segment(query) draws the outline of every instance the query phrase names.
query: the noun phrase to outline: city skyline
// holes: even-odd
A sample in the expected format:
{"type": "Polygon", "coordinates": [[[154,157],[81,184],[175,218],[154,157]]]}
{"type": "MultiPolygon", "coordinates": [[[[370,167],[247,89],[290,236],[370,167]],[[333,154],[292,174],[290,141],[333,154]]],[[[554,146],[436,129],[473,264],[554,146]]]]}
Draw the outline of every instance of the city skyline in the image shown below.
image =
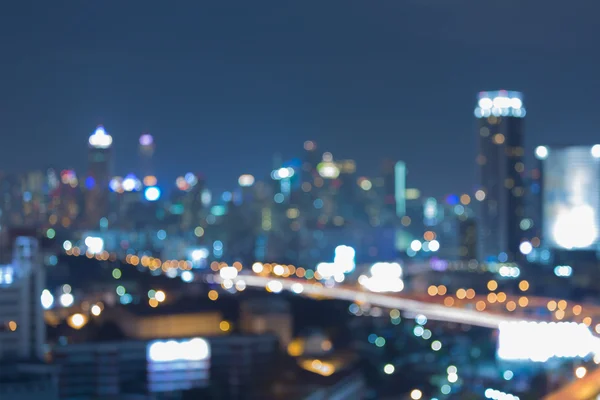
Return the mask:
{"type": "Polygon", "coordinates": [[[302,4],[241,6],[236,12],[218,5],[194,6],[164,16],[156,3],[146,3],[140,11],[133,4],[73,7],[68,9],[38,7],[35,14],[11,4],[1,29],[6,39],[0,39],[8,57],[0,72],[11,77],[2,100],[0,111],[4,130],[10,134],[1,150],[2,169],[15,170],[42,168],[53,164],[60,168],[84,169],[86,139],[97,124],[104,124],[115,139],[117,170],[126,173],[134,170],[139,134],[149,131],[156,139],[156,163],[160,183],[189,171],[203,172],[211,186],[228,190],[244,172],[259,175],[270,167],[273,153],[280,152],[286,157],[299,153],[304,140],[315,140],[321,149],[332,152],[335,158],[355,159],[362,175],[376,175],[383,157],[407,162],[407,185],[420,187],[427,195],[441,196],[453,192],[471,192],[476,185],[476,141],[473,107],[478,91],[501,89],[522,91],[528,112],[525,124],[527,161],[536,145],[568,140],[576,144],[594,143],[594,94],[600,87],[593,74],[599,59],[592,53],[595,6],[565,9],[553,2],[542,8],[509,2],[481,5],[476,9],[461,1],[448,5],[435,2],[380,5],[329,3],[317,13],[302,4]],[[506,40],[507,31],[488,29],[484,23],[511,19],[511,40],[506,40]],[[73,149],[81,149],[70,158],[64,154],[73,149]],[[334,31],[329,23],[334,17],[338,25],[334,31]]]}

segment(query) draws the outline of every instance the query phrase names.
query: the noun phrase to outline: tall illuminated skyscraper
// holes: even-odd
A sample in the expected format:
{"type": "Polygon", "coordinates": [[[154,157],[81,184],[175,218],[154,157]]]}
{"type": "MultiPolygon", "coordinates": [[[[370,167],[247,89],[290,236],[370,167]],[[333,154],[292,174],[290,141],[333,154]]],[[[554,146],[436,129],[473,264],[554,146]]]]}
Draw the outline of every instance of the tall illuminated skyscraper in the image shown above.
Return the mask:
{"type": "Polygon", "coordinates": [[[481,191],[477,197],[481,199],[478,224],[479,236],[479,257],[484,260],[505,262],[519,258],[519,251],[522,235],[519,225],[524,216],[524,197],[525,191],[523,181],[524,168],[523,127],[524,117],[526,113],[522,100],[522,94],[518,92],[501,90],[497,91],[479,93],[475,116],[477,120],[479,151],[477,158],[481,191]]]}
{"type": "Polygon", "coordinates": [[[543,234],[544,246],[553,250],[568,251],[596,251],[600,242],[600,145],[592,146],[576,146],[554,147],[540,146],[536,148],[535,155],[541,161],[542,169],[542,190],[543,234]]]}
{"type": "Polygon", "coordinates": [[[107,133],[102,125],[99,125],[89,139],[88,143],[89,147],[88,158],[88,173],[85,181],[85,185],[87,190],[85,204],[85,216],[87,224],[90,228],[98,227],[100,220],[105,217],[108,217],[110,204],[109,189],[109,183],[112,177],[112,167],[113,163],[112,156],[112,137],[107,133]]]}
{"type": "Polygon", "coordinates": [[[139,141],[139,147],[140,167],[141,177],[143,178],[151,176],[154,176],[154,171],[152,163],[152,160],[155,149],[155,144],[153,136],[147,133],[145,133],[140,136],[139,141]]]}

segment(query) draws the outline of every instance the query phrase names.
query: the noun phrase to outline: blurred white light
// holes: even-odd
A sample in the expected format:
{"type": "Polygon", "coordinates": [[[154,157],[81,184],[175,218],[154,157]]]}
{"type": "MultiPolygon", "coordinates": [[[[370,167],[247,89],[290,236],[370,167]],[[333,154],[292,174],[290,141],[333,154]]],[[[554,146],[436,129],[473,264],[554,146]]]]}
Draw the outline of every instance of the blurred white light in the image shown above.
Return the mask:
{"type": "Polygon", "coordinates": [[[183,271],[181,274],[181,278],[184,282],[188,283],[193,281],[194,277],[193,273],[190,271],[183,271]]]}
{"type": "Polygon", "coordinates": [[[73,246],[72,247],[72,243],[68,240],[66,240],[66,242],[65,240],[63,244],[63,248],[66,252],[67,251],[71,250],[73,246]]]}
{"type": "Polygon", "coordinates": [[[480,108],[485,110],[490,109],[493,107],[493,103],[492,99],[488,98],[489,97],[484,97],[479,100],[478,104],[480,108]]]}
{"type": "Polygon", "coordinates": [[[152,202],[156,201],[160,198],[161,194],[160,188],[153,186],[149,187],[147,187],[144,192],[144,196],[146,200],[152,202]]]}
{"type": "Polygon", "coordinates": [[[532,244],[528,241],[525,241],[521,243],[519,247],[520,252],[524,255],[527,255],[531,253],[533,249],[533,248],[532,244]]]}
{"type": "Polygon", "coordinates": [[[163,362],[186,361],[200,361],[208,359],[210,356],[210,350],[208,342],[206,340],[198,338],[184,341],[177,341],[173,340],[167,341],[155,341],[150,343],[147,348],[147,357],[148,361],[158,363],[163,362]]]}
{"type": "Polygon", "coordinates": [[[232,280],[236,278],[238,274],[238,272],[236,268],[231,266],[227,266],[220,269],[219,274],[220,272],[220,277],[225,280],[232,280]]]}
{"type": "Polygon", "coordinates": [[[85,238],[84,242],[87,247],[88,251],[93,254],[97,254],[101,253],[104,249],[104,241],[102,238],[98,237],[93,237],[89,236],[85,238]]]}
{"type": "Polygon", "coordinates": [[[581,366],[575,370],[575,374],[578,379],[580,379],[586,376],[587,372],[587,370],[585,367],[581,366]]]}
{"type": "Polygon", "coordinates": [[[46,289],[42,291],[41,298],[41,303],[43,308],[47,310],[51,308],[52,307],[54,302],[54,298],[52,294],[51,294],[49,290],[46,289]]]}
{"type": "Polygon", "coordinates": [[[255,181],[255,180],[254,176],[249,174],[243,174],[245,175],[241,175],[238,180],[238,184],[242,187],[249,187],[253,185],[255,181]]]}
{"type": "Polygon", "coordinates": [[[557,213],[556,220],[552,229],[552,235],[556,244],[565,249],[580,249],[587,248],[593,245],[598,238],[598,228],[596,222],[596,214],[593,208],[588,205],[580,205],[567,209],[565,208],[557,213]]]}
{"type": "Polygon", "coordinates": [[[513,109],[518,109],[522,108],[523,104],[521,99],[517,98],[511,98],[510,101],[510,107],[515,108],[513,109]]]}
{"type": "Polygon", "coordinates": [[[554,274],[558,277],[570,277],[572,274],[572,267],[567,265],[559,265],[561,266],[556,266],[554,269],[554,274]]]}
{"type": "Polygon", "coordinates": [[[429,250],[433,252],[439,251],[440,245],[438,241],[434,239],[435,240],[430,241],[429,244],[429,250]]]}
{"type": "Polygon", "coordinates": [[[539,160],[544,160],[548,157],[549,153],[549,151],[547,147],[545,146],[537,146],[535,150],[535,154],[536,158],[541,159],[539,160]]]}
{"type": "Polygon", "coordinates": [[[91,307],[91,312],[94,316],[98,316],[100,315],[102,311],[101,307],[96,304],[91,307]]]}
{"type": "Polygon", "coordinates": [[[412,400],[420,400],[422,397],[422,393],[420,390],[416,389],[415,389],[413,390],[412,390],[410,395],[412,400]]]}
{"type": "Polygon", "coordinates": [[[450,373],[447,378],[450,383],[454,383],[457,382],[458,378],[458,375],[455,373],[450,373]]]}
{"type": "Polygon", "coordinates": [[[584,357],[598,349],[599,339],[593,336],[586,324],[568,323],[542,323],[522,321],[520,322],[502,322],[499,327],[498,350],[498,356],[505,360],[529,360],[535,362],[545,362],[552,357],[569,358],[579,358],[584,357]]]}
{"type": "Polygon", "coordinates": [[[417,252],[417,251],[421,250],[422,246],[421,241],[419,240],[413,240],[410,245],[410,247],[413,251],[417,252]]]}
{"type": "Polygon", "coordinates": [[[493,104],[494,108],[498,109],[507,108],[511,106],[511,102],[509,98],[507,97],[502,96],[498,96],[493,99],[493,104]]]}
{"type": "Polygon", "coordinates": [[[457,367],[453,365],[451,365],[447,367],[447,374],[457,374],[457,367]]]}
{"type": "Polygon", "coordinates": [[[503,378],[508,381],[509,380],[510,380],[514,377],[514,373],[510,370],[506,370],[503,374],[503,378]]]}
{"type": "Polygon", "coordinates": [[[252,268],[253,272],[257,273],[257,274],[262,272],[264,268],[262,263],[257,262],[253,264],[252,268]]]}
{"type": "Polygon", "coordinates": [[[594,158],[600,158],[600,146],[599,144],[595,144],[597,145],[592,146],[591,151],[591,153],[594,158]]]}
{"type": "Polygon", "coordinates": [[[442,345],[440,341],[437,340],[432,342],[431,347],[433,351],[439,351],[441,349],[442,345]]]}
{"type": "Polygon", "coordinates": [[[240,291],[244,291],[246,289],[246,285],[247,286],[245,281],[240,279],[236,281],[235,286],[236,290],[240,291]]]}
{"type": "Polygon", "coordinates": [[[267,282],[267,287],[271,292],[275,293],[279,293],[282,291],[283,287],[282,283],[278,281],[274,280],[267,282]]]}
{"type": "Polygon", "coordinates": [[[304,286],[300,283],[294,283],[293,285],[292,283],[291,289],[294,293],[299,294],[303,292],[304,288],[304,286]]]}
{"type": "Polygon", "coordinates": [[[487,399],[496,400],[519,400],[519,397],[514,395],[489,388],[485,390],[484,394],[487,399]]]}
{"type": "Polygon", "coordinates": [[[384,372],[389,375],[393,374],[395,370],[395,367],[391,364],[386,364],[384,367],[384,372]]]}
{"type": "Polygon", "coordinates": [[[63,293],[60,297],[59,299],[62,306],[65,307],[70,307],[74,302],[74,298],[72,294],[68,293],[63,293]]]}
{"type": "Polygon", "coordinates": [[[283,266],[278,264],[273,267],[273,273],[278,276],[280,276],[284,274],[285,270],[283,266]]]}
{"type": "Polygon", "coordinates": [[[89,145],[95,148],[106,149],[110,147],[112,143],[112,137],[107,133],[102,125],[99,125],[96,129],[94,133],[89,137],[89,145]]]}

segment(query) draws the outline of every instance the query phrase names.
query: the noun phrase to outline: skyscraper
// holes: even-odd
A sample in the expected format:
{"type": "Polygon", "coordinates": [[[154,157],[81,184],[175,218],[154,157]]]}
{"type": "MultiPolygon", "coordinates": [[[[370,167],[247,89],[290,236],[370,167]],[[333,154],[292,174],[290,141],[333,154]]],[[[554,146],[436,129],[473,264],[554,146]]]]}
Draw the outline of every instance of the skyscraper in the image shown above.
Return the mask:
{"type": "Polygon", "coordinates": [[[522,236],[519,225],[525,213],[523,197],[525,193],[523,182],[524,165],[523,161],[524,151],[523,119],[526,113],[522,100],[522,95],[518,92],[501,90],[490,92],[480,92],[475,113],[477,119],[479,150],[477,157],[481,190],[477,197],[481,199],[478,224],[479,236],[479,257],[484,260],[504,262],[514,260],[519,257],[519,248],[522,236]]]}
{"type": "Polygon", "coordinates": [[[556,250],[587,250],[595,252],[600,244],[600,145],[588,146],[549,147],[543,146],[536,148],[535,156],[542,162],[543,183],[542,188],[543,232],[544,246],[556,250]]]}
{"type": "Polygon", "coordinates": [[[4,235],[0,244],[3,255],[10,255],[12,246],[12,256],[5,263],[0,259],[0,359],[27,360],[43,358],[43,346],[45,342],[45,326],[42,307],[40,299],[45,281],[45,275],[38,252],[38,242],[32,237],[19,236],[15,238],[8,238],[9,235],[4,235]]]}
{"type": "Polygon", "coordinates": [[[89,228],[96,228],[99,224],[101,218],[108,217],[109,209],[109,182],[112,176],[112,137],[107,133],[102,125],[99,125],[93,134],[89,137],[88,168],[88,173],[85,182],[85,186],[87,190],[85,203],[86,217],[86,222],[89,228]]]}

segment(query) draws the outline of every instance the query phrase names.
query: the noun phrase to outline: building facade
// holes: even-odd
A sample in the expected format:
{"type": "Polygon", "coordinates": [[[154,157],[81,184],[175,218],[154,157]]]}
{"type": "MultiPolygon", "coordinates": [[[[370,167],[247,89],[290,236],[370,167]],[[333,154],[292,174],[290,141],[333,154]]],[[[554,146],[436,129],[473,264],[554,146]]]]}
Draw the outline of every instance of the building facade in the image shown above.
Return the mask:
{"type": "Polygon", "coordinates": [[[524,216],[524,193],[523,174],[525,170],[524,161],[524,124],[525,109],[523,105],[521,93],[501,90],[492,92],[480,92],[475,113],[477,121],[479,151],[477,158],[481,192],[483,199],[480,204],[478,219],[479,239],[479,258],[485,261],[512,261],[520,257],[519,248],[522,237],[519,225],[524,216]]]}

